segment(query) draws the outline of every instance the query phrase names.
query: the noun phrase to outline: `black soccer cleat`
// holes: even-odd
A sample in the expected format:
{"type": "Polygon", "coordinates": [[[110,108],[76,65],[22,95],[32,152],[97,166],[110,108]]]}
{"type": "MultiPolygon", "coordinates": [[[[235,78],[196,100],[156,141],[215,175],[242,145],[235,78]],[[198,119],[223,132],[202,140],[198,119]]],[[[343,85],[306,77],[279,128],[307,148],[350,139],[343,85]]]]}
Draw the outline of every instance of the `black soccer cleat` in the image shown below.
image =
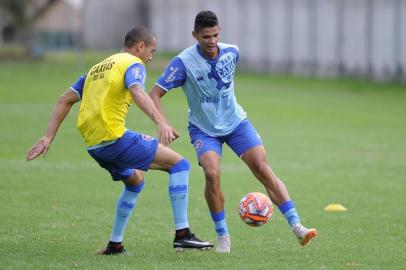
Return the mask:
{"type": "Polygon", "coordinates": [[[121,255],[125,254],[126,251],[123,246],[122,243],[117,243],[109,241],[109,242],[106,247],[101,249],[97,251],[97,255],[121,255]]]}
{"type": "Polygon", "coordinates": [[[208,250],[213,248],[213,244],[209,242],[203,241],[199,239],[193,234],[189,232],[182,237],[175,237],[173,244],[175,251],[194,250],[192,249],[199,250],[208,250]]]}

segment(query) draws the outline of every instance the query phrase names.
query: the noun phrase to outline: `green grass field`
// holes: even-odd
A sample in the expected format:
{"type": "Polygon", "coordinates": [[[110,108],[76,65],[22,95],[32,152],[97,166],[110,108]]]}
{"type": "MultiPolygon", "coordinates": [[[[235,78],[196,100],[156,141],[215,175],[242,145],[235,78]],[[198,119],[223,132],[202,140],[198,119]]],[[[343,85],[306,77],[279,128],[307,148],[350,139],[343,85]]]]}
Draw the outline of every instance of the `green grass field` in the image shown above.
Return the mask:
{"type": "MultiPolygon", "coordinates": [[[[97,165],[86,152],[80,135],[75,126],[77,105],[62,126],[47,157],[29,163],[24,160],[27,150],[44,131],[56,98],[81,74],[85,72],[99,55],[81,57],[78,65],[76,57],[51,57],[43,61],[0,63],[0,171],[0,251],[0,269],[349,269],[404,269],[406,265],[406,199],[406,90],[404,85],[374,83],[350,80],[325,80],[245,74],[237,74],[236,95],[264,140],[271,166],[285,182],[305,224],[316,227],[320,236],[304,249],[297,243],[280,212],[276,208],[271,222],[259,228],[252,228],[240,222],[236,209],[240,198],[249,191],[265,191],[245,166],[229,149],[225,148],[222,166],[222,185],[225,194],[229,228],[232,236],[232,254],[217,254],[213,251],[177,253],[172,250],[173,228],[170,205],[167,194],[167,174],[160,172],[147,172],[146,184],[126,233],[125,240],[130,256],[102,257],[94,255],[95,251],[106,244],[111,230],[115,202],[122,188],[121,184],[112,182],[108,174],[97,165]],[[348,212],[327,212],[322,209],[330,203],[340,203],[348,208],[348,212]]],[[[189,202],[189,217],[192,229],[200,238],[215,241],[216,237],[203,194],[204,179],[189,141],[186,126],[186,101],[180,89],[163,98],[171,122],[183,135],[172,147],[192,162],[189,202]]],[[[127,127],[155,135],[154,125],[134,106],[127,119],[127,127]]],[[[157,69],[149,73],[149,88],[162,71],[157,69]]]]}

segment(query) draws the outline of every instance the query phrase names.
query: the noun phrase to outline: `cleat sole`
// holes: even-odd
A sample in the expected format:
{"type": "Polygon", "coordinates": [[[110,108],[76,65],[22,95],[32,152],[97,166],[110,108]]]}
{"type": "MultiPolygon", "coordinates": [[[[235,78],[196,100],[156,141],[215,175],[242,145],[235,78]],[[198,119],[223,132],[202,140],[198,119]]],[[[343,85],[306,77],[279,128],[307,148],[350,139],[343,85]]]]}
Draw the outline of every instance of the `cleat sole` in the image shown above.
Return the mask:
{"type": "Polygon", "coordinates": [[[193,248],[186,248],[180,247],[176,247],[173,249],[177,252],[182,252],[190,250],[205,251],[213,249],[213,247],[209,247],[193,248]]]}
{"type": "Polygon", "coordinates": [[[303,246],[307,245],[311,240],[317,236],[317,230],[315,229],[309,229],[308,233],[307,234],[304,239],[303,238],[300,242],[300,244],[303,246]]]}

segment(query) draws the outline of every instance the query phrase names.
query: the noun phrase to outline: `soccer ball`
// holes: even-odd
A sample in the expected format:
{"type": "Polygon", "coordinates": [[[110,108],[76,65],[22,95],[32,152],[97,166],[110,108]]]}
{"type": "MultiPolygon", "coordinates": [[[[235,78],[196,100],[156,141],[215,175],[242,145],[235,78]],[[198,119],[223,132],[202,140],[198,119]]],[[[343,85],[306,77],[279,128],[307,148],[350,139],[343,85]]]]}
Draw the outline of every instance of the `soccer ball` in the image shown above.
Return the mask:
{"type": "Polygon", "coordinates": [[[252,192],[245,195],[241,200],[238,209],[239,215],[242,221],[248,225],[255,227],[260,226],[264,224],[269,220],[272,215],[273,211],[273,206],[271,200],[265,195],[259,192],[252,192]]]}

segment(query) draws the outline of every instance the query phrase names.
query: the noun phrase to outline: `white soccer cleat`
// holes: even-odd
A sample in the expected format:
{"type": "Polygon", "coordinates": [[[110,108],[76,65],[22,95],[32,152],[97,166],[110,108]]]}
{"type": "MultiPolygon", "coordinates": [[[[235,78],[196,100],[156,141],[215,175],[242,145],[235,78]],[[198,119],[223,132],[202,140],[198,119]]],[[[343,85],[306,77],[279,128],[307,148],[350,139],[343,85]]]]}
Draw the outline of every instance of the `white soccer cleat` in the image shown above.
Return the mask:
{"type": "Polygon", "coordinates": [[[223,253],[230,253],[231,244],[230,235],[226,234],[228,235],[224,235],[218,236],[218,243],[216,248],[216,252],[223,253]]]}
{"type": "Polygon", "coordinates": [[[303,226],[302,224],[298,223],[299,224],[294,224],[292,227],[293,232],[296,236],[298,238],[299,242],[302,246],[304,246],[310,242],[311,240],[312,239],[317,236],[317,230],[315,229],[309,229],[303,226]]]}

